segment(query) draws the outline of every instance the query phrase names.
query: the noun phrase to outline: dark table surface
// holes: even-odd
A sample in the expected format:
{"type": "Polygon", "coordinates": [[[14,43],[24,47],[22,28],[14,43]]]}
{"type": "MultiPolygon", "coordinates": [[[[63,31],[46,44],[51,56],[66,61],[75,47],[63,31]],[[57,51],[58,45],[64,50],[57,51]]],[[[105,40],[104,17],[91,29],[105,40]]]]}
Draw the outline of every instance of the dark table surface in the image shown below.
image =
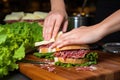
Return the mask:
{"type": "Polygon", "coordinates": [[[31,80],[31,79],[21,73],[17,70],[16,70],[12,72],[9,72],[9,75],[5,76],[2,78],[0,78],[0,80],[31,80]]]}

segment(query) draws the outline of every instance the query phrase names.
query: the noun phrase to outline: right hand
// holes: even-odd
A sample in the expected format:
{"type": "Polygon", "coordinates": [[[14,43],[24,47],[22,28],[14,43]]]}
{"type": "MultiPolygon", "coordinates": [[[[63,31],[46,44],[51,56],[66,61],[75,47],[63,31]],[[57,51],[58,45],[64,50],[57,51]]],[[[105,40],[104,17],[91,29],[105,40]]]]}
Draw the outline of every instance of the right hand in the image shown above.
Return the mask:
{"type": "Polygon", "coordinates": [[[57,34],[61,27],[62,29],[63,30],[61,31],[66,32],[68,24],[68,22],[67,18],[68,18],[67,14],[65,10],[51,10],[53,11],[49,12],[48,16],[45,18],[43,30],[43,34],[44,40],[50,40],[52,38],[56,37],[57,34]]]}
{"type": "Polygon", "coordinates": [[[102,28],[100,26],[96,25],[90,27],[82,26],[79,28],[74,29],[70,31],[59,36],[55,42],[51,45],[51,48],[58,47],[58,48],[69,45],[76,44],[88,44],[96,42],[104,37],[104,33],[102,28]]]}

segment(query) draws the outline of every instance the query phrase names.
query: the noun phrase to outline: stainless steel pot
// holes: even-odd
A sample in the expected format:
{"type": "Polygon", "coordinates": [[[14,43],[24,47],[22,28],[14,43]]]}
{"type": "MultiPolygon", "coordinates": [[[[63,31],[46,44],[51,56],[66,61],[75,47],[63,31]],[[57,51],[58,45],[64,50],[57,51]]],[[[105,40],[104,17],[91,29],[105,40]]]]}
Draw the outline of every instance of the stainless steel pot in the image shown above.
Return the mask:
{"type": "Polygon", "coordinates": [[[87,16],[89,17],[85,16],[72,16],[68,18],[68,22],[69,20],[68,25],[68,31],[72,30],[73,28],[77,28],[81,26],[87,26],[91,25],[91,17],[87,16]]]}

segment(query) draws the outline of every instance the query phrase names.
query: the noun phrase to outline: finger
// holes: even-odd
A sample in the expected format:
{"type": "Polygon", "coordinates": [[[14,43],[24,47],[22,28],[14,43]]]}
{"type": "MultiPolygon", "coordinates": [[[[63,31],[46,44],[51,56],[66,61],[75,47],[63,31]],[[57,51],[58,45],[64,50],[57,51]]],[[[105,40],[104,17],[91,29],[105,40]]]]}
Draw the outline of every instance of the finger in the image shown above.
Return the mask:
{"type": "Polygon", "coordinates": [[[63,40],[63,41],[58,43],[57,46],[59,48],[63,47],[64,46],[71,45],[69,41],[67,40],[63,40]],[[62,44],[61,45],[61,43],[62,43],[62,44]]]}
{"type": "Polygon", "coordinates": [[[68,20],[67,19],[64,23],[62,31],[65,32],[67,31],[68,24],[68,20]]]}
{"type": "Polygon", "coordinates": [[[49,18],[45,26],[44,30],[45,34],[44,32],[45,38],[44,36],[45,40],[49,40],[52,36],[52,34],[55,22],[55,18],[49,18]]]}
{"type": "MultiPolygon", "coordinates": [[[[50,47],[51,48],[55,48],[58,44],[60,40],[62,42],[61,36],[59,36],[56,40],[50,47]]],[[[62,33],[61,35],[63,35],[62,33]]]]}
{"type": "Polygon", "coordinates": [[[65,37],[69,37],[65,34],[67,33],[62,34],[59,38],[58,36],[57,40],[51,45],[51,48],[57,47],[59,45],[63,43],[61,42],[63,42],[68,39],[65,37]]]}
{"type": "MultiPolygon", "coordinates": [[[[51,46],[51,48],[57,47],[61,47],[66,45],[70,42],[66,42],[70,40],[71,40],[71,32],[68,32],[61,35],[61,36],[57,38],[57,39],[51,46]],[[64,41],[64,45],[63,43],[64,41]]],[[[73,38],[72,40],[74,40],[73,38]]]]}
{"type": "Polygon", "coordinates": [[[55,23],[55,24],[52,37],[56,37],[59,30],[61,26],[63,19],[62,18],[58,18],[55,23]]]}
{"type": "Polygon", "coordinates": [[[54,48],[57,47],[57,46],[59,42],[54,42],[50,47],[50,48],[54,48]]]}
{"type": "Polygon", "coordinates": [[[65,32],[67,33],[63,33],[57,40],[61,40],[66,39],[69,37],[70,37],[71,33],[69,32],[65,32]]]}
{"type": "Polygon", "coordinates": [[[46,41],[47,33],[48,30],[47,29],[51,26],[47,26],[49,25],[49,19],[52,18],[48,15],[45,20],[44,22],[43,31],[43,36],[46,41]]]}
{"type": "Polygon", "coordinates": [[[43,28],[43,37],[45,40],[45,34],[47,33],[45,33],[47,22],[48,22],[48,18],[47,17],[44,21],[43,28]]]}
{"type": "Polygon", "coordinates": [[[62,47],[69,45],[76,44],[71,42],[75,41],[72,39],[61,39],[63,40],[59,40],[55,42],[52,46],[53,47],[61,48],[62,47]]]}

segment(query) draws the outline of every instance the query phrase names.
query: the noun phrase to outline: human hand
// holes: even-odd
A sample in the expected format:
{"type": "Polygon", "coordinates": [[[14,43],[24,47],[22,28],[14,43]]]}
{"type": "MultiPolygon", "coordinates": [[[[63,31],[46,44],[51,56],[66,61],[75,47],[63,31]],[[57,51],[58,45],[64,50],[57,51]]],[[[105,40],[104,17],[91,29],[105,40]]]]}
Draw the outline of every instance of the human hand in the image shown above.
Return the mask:
{"type": "Polygon", "coordinates": [[[44,22],[43,33],[44,40],[50,40],[50,39],[55,37],[60,29],[61,27],[62,29],[62,30],[64,33],[67,29],[68,22],[67,18],[67,14],[65,10],[52,10],[48,15],[45,20],[44,22]]]}
{"type": "Polygon", "coordinates": [[[103,37],[104,37],[102,29],[99,29],[101,28],[97,26],[99,25],[94,25],[96,26],[91,26],[89,27],[83,26],[72,30],[72,31],[65,33],[60,36],[59,37],[53,44],[51,47],[51,48],[56,47],[62,47],[67,45],[76,44],[86,44],[93,43],[99,40],[103,37]]]}

